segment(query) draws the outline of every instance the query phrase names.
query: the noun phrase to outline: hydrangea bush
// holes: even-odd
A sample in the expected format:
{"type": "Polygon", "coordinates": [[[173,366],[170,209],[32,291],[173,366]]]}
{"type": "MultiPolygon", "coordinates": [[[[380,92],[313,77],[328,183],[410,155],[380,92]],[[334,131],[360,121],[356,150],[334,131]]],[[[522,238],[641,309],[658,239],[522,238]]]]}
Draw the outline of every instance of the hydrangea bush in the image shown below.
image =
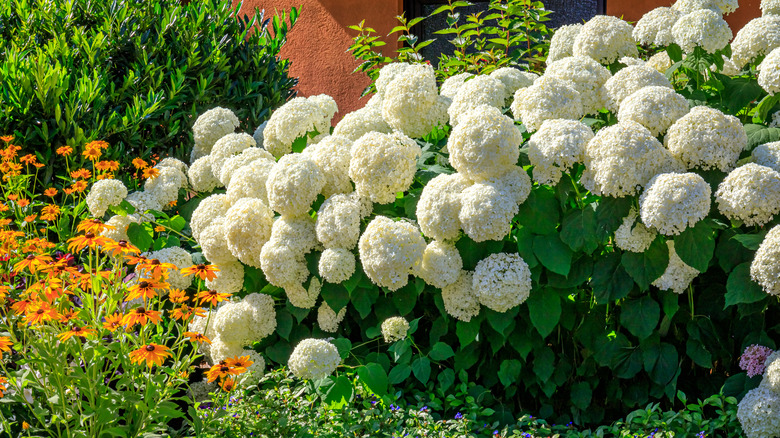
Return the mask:
{"type": "MultiPolygon", "coordinates": [[[[731,48],[732,33],[721,16],[734,10],[737,1],[683,2],[650,13],[634,27],[616,18],[598,17],[582,26],[565,27],[551,39],[556,59],[539,79],[516,69],[475,76],[454,76],[438,87],[434,70],[425,64],[395,63],[382,68],[376,81],[377,94],[365,106],[329,129],[337,105],[326,95],[297,98],[278,109],[254,135],[233,132],[234,116],[226,109],[213,109],[196,121],[194,136],[201,146],[188,167],[182,163],[157,164],[161,174],[113,208],[109,223],[129,222],[125,235],[142,250],[155,249],[148,220],[170,219],[164,211],[173,193],[191,193],[176,207],[187,223],[177,231],[194,238],[193,262],[215,264],[221,270],[205,284],[217,294],[234,294],[233,301],[192,323],[213,342],[200,348],[213,364],[251,348],[271,363],[286,364],[298,378],[314,380],[329,403],[352,398],[357,383],[390,402],[391,385],[403,391],[434,385],[444,391],[469,376],[489,391],[498,417],[528,408],[542,416],[586,424],[613,418],[650,401],[673,402],[678,390],[703,398],[720,390],[740,398],[759,383],[739,370],[740,353],[751,343],[775,348],[780,242],[780,179],[776,147],[780,132],[766,121],[777,105],[771,74],[776,44],[760,29],[774,22],[760,17],[738,34],[731,48]],[[356,367],[356,382],[339,373],[340,366],[356,367]],[[640,60],[637,44],[653,57],[640,60]]],[[[778,408],[775,398],[751,393],[753,410],[741,415],[749,436],[776,436],[780,430],[757,417],[778,408]]],[[[108,185],[96,203],[116,203],[108,185]]]]}

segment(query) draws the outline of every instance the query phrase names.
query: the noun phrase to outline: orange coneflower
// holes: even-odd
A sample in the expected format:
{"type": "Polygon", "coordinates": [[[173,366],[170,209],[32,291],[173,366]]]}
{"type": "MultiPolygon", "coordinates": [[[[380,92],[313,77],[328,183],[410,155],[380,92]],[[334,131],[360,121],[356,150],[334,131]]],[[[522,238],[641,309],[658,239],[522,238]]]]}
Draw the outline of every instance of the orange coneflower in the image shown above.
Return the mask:
{"type": "Polygon", "coordinates": [[[204,335],[200,333],[192,332],[185,332],[183,335],[186,337],[190,338],[190,341],[199,343],[199,344],[204,342],[211,345],[211,341],[204,335]]]}
{"type": "Polygon", "coordinates": [[[151,343],[129,353],[130,359],[132,363],[139,363],[146,361],[147,366],[151,368],[154,364],[160,366],[164,361],[166,357],[173,356],[168,352],[169,348],[163,345],[151,343]]]}
{"type": "Polygon", "coordinates": [[[159,311],[149,310],[143,307],[139,307],[132,310],[123,317],[122,321],[123,325],[131,326],[137,324],[145,325],[150,321],[154,324],[160,323],[161,315],[159,311]]]}
{"type": "Polygon", "coordinates": [[[40,218],[45,221],[52,221],[56,220],[59,215],[61,211],[59,206],[52,204],[46,206],[42,208],[40,218]]]}
{"type": "Polygon", "coordinates": [[[74,191],[73,189],[68,187],[69,188],[63,188],[63,192],[67,195],[71,195],[74,191]]]}
{"type": "Polygon", "coordinates": [[[169,270],[173,270],[178,269],[176,265],[169,263],[165,263],[161,262],[157,259],[146,259],[138,263],[138,268],[143,272],[149,274],[153,278],[158,279],[163,278],[167,278],[167,274],[169,270]]]}
{"type": "Polygon", "coordinates": [[[95,330],[87,327],[82,327],[74,325],[71,329],[65,332],[59,334],[58,337],[62,342],[75,336],[78,337],[84,337],[92,335],[95,333],[95,330]]]}
{"type": "Polygon", "coordinates": [[[25,299],[17,301],[15,303],[11,305],[11,309],[17,314],[19,315],[20,314],[25,313],[32,303],[32,301],[28,299],[25,299]]]}
{"type": "Polygon", "coordinates": [[[130,301],[136,298],[150,299],[158,295],[156,291],[158,289],[165,289],[170,286],[166,283],[161,282],[157,283],[149,280],[142,280],[128,288],[128,294],[124,301],[130,301]]]}
{"type": "Polygon", "coordinates": [[[59,155],[68,157],[73,151],[73,149],[69,146],[62,146],[58,148],[57,147],[56,153],[59,155]]]}
{"type": "Polygon", "coordinates": [[[87,143],[84,148],[93,148],[106,149],[109,147],[109,143],[106,142],[101,140],[98,140],[87,143]]]}
{"type": "Polygon", "coordinates": [[[185,305],[183,305],[180,307],[172,310],[171,315],[174,319],[179,320],[186,320],[194,315],[196,316],[205,317],[205,310],[201,308],[197,307],[192,307],[185,305]]]}
{"type": "Polygon", "coordinates": [[[181,274],[185,276],[196,275],[203,280],[207,280],[212,281],[217,278],[216,272],[219,272],[219,268],[214,265],[198,264],[181,270],[181,274]]]}
{"type": "Polygon", "coordinates": [[[235,379],[231,378],[227,378],[222,381],[220,385],[224,392],[230,392],[236,387],[236,383],[235,379]]]}
{"type": "Polygon", "coordinates": [[[105,252],[113,256],[126,255],[138,254],[140,250],[122,238],[120,241],[109,240],[103,248],[105,252]]]}
{"type": "Polygon", "coordinates": [[[70,175],[72,178],[77,179],[81,178],[86,179],[90,178],[92,174],[91,174],[90,170],[83,168],[79,169],[71,172],[70,175]]]}
{"type": "Polygon", "coordinates": [[[166,231],[166,228],[162,226],[156,226],[154,229],[155,232],[162,232],[166,231]]]}
{"type": "Polygon", "coordinates": [[[7,389],[8,380],[4,377],[0,377],[0,398],[4,397],[4,394],[7,389]]]}
{"type": "Polygon", "coordinates": [[[105,322],[102,324],[104,328],[112,332],[122,325],[123,315],[120,313],[115,313],[110,315],[105,318],[105,322]]]}
{"type": "Polygon", "coordinates": [[[30,200],[26,199],[19,199],[17,203],[19,207],[26,207],[30,204],[30,200]]]}
{"type": "Polygon", "coordinates": [[[2,212],[6,211],[10,209],[5,203],[0,203],[0,212],[2,212]]]}
{"type": "Polygon", "coordinates": [[[15,137],[12,135],[8,135],[0,137],[0,140],[4,141],[6,143],[10,143],[15,137]]]}
{"type": "Polygon", "coordinates": [[[31,214],[33,215],[29,215],[24,218],[24,222],[30,223],[34,221],[36,219],[37,215],[38,214],[31,214]]]}
{"type": "Polygon", "coordinates": [[[45,196],[49,197],[53,197],[57,195],[58,191],[58,189],[52,187],[47,189],[43,192],[45,196]]]}
{"type": "Polygon", "coordinates": [[[52,262],[52,258],[47,254],[36,255],[30,254],[14,265],[14,271],[20,271],[23,269],[27,268],[31,274],[35,274],[39,269],[40,271],[42,265],[46,265],[51,262],[52,262]]]}
{"type": "Polygon", "coordinates": [[[114,230],[115,227],[104,224],[103,222],[97,219],[86,219],[81,221],[77,227],[77,231],[82,232],[90,232],[98,234],[107,229],[114,230]]]}
{"type": "Polygon", "coordinates": [[[207,301],[212,306],[216,306],[220,302],[228,298],[233,294],[227,293],[220,293],[213,289],[200,292],[197,297],[200,301],[201,304],[205,304],[207,301]]]}
{"type": "Polygon", "coordinates": [[[160,172],[158,169],[152,167],[148,167],[144,169],[143,168],[142,177],[148,179],[152,179],[158,176],[160,172]]]}
{"type": "Polygon", "coordinates": [[[36,162],[31,164],[33,165],[33,166],[39,169],[45,167],[45,165],[41,163],[36,162]]]}
{"type": "Polygon", "coordinates": [[[140,158],[136,158],[132,160],[132,165],[137,169],[143,169],[148,167],[148,166],[147,162],[140,158]]]}
{"type": "Polygon", "coordinates": [[[168,298],[171,301],[178,304],[183,303],[188,300],[188,298],[186,294],[183,290],[178,289],[174,289],[169,293],[168,298]]]}
{"type": "Polygon", "coordinates": [[[245,373],[250,365],[251,366],[254,362],[250,360],[248,355],[242,357],[237,356],[230,358],[225,359],[226,364],[234,369],[237,374],[245,373]]]}
{"type": "Polygon", "coordinates": [[[97,246],[104,246],[108,239],[105,237],[99,236],[92,232],[87,232],[86,234],[75,237],[68,240],[68,250],[72,252],[78,252],[87,247],[93,248],[97,246]]]}
{"type": "Polygon", "coordinates": [[[97,161],[100,157],[102,154],[100,148],[96,147],[89,147],[89,145],[85,146],[85,149],[82,154],[85,158],[91,161],[97,161]]]}
{"type": "Polygon", "coordinates": [[[24,323],[29,324],[42,324],[44,322],[60,318],[58,312],[47,303],[43,302],[36,302],[30,304],[27,309],[27,312],[24,319],[24,323]]]}
{"type": "Polygon", "coordinates": [[[119,162],[116,161],[104,160],[96,163],[95,164],[95,168],[100,171],[113,171],[118,170],[119,166],[119,162]]]}
{"type": "Polygon", "coordinates": [[[226,361],[222,361],[212,366],[206,373],[209,384],[219,378],[223,378],[232,375],[237,375],[242,373],[244,371],[236,371],[228,365],[226,361]]]}
{"type": "Polygon", "coordinates": [[[28,164],[28,165],[37,163],[37,157],[33,154],[28,154],[23,156],[19,159],[21,163],[28,164]]]}
{"type": "Polygon", "coordinates": [[[12,343],[9,337],[0,337],[0,358],[2,358],[2,353],[3,351],[8,352],[12,351],[11,350],[11,346],[14,344],[12,343]]]}
{"type": "Polygon", "coordinates": [[[72,310],[67,310],[61,313],[60,318],[60,322],[65,324],[76,319],[78,317],[78,313],[75,311],[71,309],[72,310]]]}
{"type": "Polygon", "coordinates": [[[78,193],[80,193],[84,191],[88,186],[87,182],[82,180],[81,180],[74,182],[71,186],[72,190],[78,193]]]}

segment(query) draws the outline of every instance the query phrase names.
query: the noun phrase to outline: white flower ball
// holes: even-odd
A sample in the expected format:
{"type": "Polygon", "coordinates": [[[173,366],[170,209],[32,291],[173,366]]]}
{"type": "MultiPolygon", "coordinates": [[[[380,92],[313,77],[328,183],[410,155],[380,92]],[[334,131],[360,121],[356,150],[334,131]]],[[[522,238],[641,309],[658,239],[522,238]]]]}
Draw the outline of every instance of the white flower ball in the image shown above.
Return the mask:
{"type": "Polygon", "coordinates": [[[200,245],[203,256],[213,264],[229,263],[237,261],[237,258],[233,255],[228,246],[226,221],[224,216],[220,216],[212,221],[202,232],[197,240],[200,245]]]}
{"type": "Polygon", "coordinates": [[[281,216],[276,219],[271,228],[271,236],[269,242],[273,242],[274,245],[282,245],[303,256],[315,249],[319,249],[319,243],[316,236],[314,219],[308,216],[297,217],[281,216]]]}
{"type": "Polygon", "coordinates": [[[651,228],[646,227],[641,221],[637,221],[639,215],[636,209],[632,208],[627,216],[623,219],[622,223],[615,232],[615,245],[622,250],[637,253],[642,253],[648,249],[657,236],[657,231],[651,228]]]}
{"type": "Polygon", "coordinates": [[[575,89],[573,81],[559,79],[549,76],[542,76],[531,86],[517,90],[514,96],[514,100],[511,105],[511,111],[515,118],[521,120],[530,132],[537,131],[545,120],[554,119],[566,119],[579,120],[584,114],[582,99],[579,92],[575,89]]]}
{"type": "Polygon", "coordinates": [[[391,291],[395,291],[407,284],[410,272],[418,267],[421,262],[426,246],[425,241],[420,232],[413,224],[403,221],[395,221],[383,216],[376,216],[369,224],[359,241],[359,254],[363,269],[367,276],[378,286],[387,288],[391,291]]]}
{"type": "Polygon", "coordinates": [[[721,14],[724,12],[719,6],[717,0],[677,0],[670,8],[683,14],[689,14],[693,12],[705,9],[721,14]]]}
{"type": "Polygon", "coordinates": [[[217,310],[214,320],[214,328],[222,342],[229,344],[244,346],[250,344],[254,341],[250,327],[252,316],[252,307],[243,301],[228,301],[217,310]]]}
{"type": "Polygon", "coordinates": [[[442,84],[440,90],[440,95],[452,99],[455,97],[458,91],[463,85],[465,81],[474,76],[474,74],[466,72],[461,73],[448,77],[442,84]]]}
{"type": "Polygon", "coordinates": [[[144,192],[145,192],[156,198],[157,202],[164,207],[173,202],[177,201],[180,189],[186,189],[188,186],[188,179],[185,173],[174,167],[164,167],[159,170],[159,174],[153,178],[147,179],[144,185],[144,192]]]}
{"type": "MultiPolygon", "coordinates": [[[[241,354],[244,350],[242,344],[225,342],[218,336],[211,338],[212,342],[209,349],[209,355],[212,363],[217,364],[229,358],[235,357],[241,354]]],[[[206,345],[205,343],[200,346],[206,345]]]]}
{"type": "Polygon", "coordinates": [[[356,263],[355,255],[349,250],[341,248],[327,248],[322,253],[320,257],[318,267],[320,275],[325,281],[336,284],[341,283],[347,280],[355,273],[356,263]]]}
{"type": "Polygon", "coordinates": [[[268,205],[268,195],[266,185],[269,176],[276,163],[275,161],[259,159],[237,169],[232,175],[229,186],[226,193],[228,201],[232,204],[240,199],[247,198],[256,198],[268,205]]]}
{"type": "Polygon", "coordinates": [[[346,138],[353,142],[369,132],[391,133],[392,129],[382,116],[381,106],[377,107],[367,106],[363,108],[345,115],[334,128],[333,135],[346,138]]]}
{"type": "Polygon", "coordinates": [[[729,219],[742,221],[747,226],[761,226],[771,221],[774,215],[780,212],[780,174],[770,168],[753,163],[749,163],[739,167],[728,174],[719,186],[715,194],[715,198],[719,211],[729,219]]]}
{"type": "Polygon", "coordinates": [[[480,304],[474,292],[473,285],[473,273],[469,271],[461,271],[459,277],[454,283],[442,288],[442,297],[446,312],[451,316],[461,321],[468,322],[479,314],[480,308],[480,304]]]}
{"type": "Polygon", "coordinates": [[[475,242],[490,240],[500,241],[511,231],[513,218],[518,212],[518,205],[514,198],[500,185],[489,183],[476,183],[462,191],[460,198],[462,207],[459,214],[459,218],[463,231],[475,242]]]}
{"type": "Polygon", "coordinates": [[[673,26],[683,14],[679,11],[668,7],[658,7],[648,12],[637,22],[632,34],[636,42],[643,45],[654,45],[663,47],[671,45],[674,41],[671,30],[673,26]]]}
{"type": "Polygon", "coordinates": [[[698,167],[706,170],[715,168],[725,172],[731,170],[736,163],[740,154],[747,147],[747,135],[741,122],[734,116],[726,115],[718,110],[703,106],[698,106],[691,109],[689,113],[676,121],[669,129],[664,139],[665,145],[674,156],[682,161],[688,169],[698,167]]]}
{"type": "Polygon", "coordinates": [[[574,43],[577,36],[584,26],[583,24],[577,23],[578,24],[565,25],[556,29],[551,39],[547,60],[546,61],[548,64],[567,57],[572,56],[574,43]]]}
{"type": "Polygon", "coordinates": [[[212,170],[214,174],[224,185],[224,181],[221,177],[223,165],[231,158],[236,155],[240,154],[246,149],[255,147],[255,143],[254,138],[244,133],[236,133],[234,134],[229,134],[221,138],[215,143],[210,155],[212,163],[212,170]]]}
{"type": "Polygon", "coordinates": [[[326,179],[321,169],[309,158],[301,154],[296,153],[283,156],[270,171],[266,183],[266,189],[270,208],[283,215],[294,216],[299,216],[308,214],[312,204],[326,183],[326,179]]]}
{"type": "Polygon", "coordinates": [[[669,263],[664,273],[659,278],[652,282],[652,285],[657,287],[662,290],[670,290],[678,294],[683,294],[693,280],[700,272],[684,263],[677,254],[674,248],[674,243],[671,239],[666,242],[669,252],[669,263]]]}
{"type": "Polygon", "coordinates": [[[316,277],[312,277],[308,289],[302,284],[293,284],[285,286],[284,289],[290,304],[297,308],[306,309],[311,309],[315,306],[321,290],[322,284],[316,277]]]}
{"type": "Polygon", "coordinates": [[[527,87],[533,85],[535,79],[529,74],[513,67],[504,67],[495,70],[488,75],[491,77],[500,80],[505,86],[506,99],[502,106],[507,106],[511,103],[510,100],[518,89],[527,87]]]}
{"type": "Polygon", "coordinates": [[[763,387],[758,387],[747,392],[747,393],[739,403],[737,413],[737,417],[747,438],[770,438],[780,436],[780,394],[763,387]]]}
{"type": "Polygon", "coordinates": [[[383,321],[381,325],[381,329],[385,342],[389,343],[405,339],[410,326],[409,323],[403,317],[390,317],[383,321]]]}
{"type": "Polygon", "coordinates": [[[270,239],[272,226],[274,222],[273,212],[261,200],[253,198],[244,198],[237,201],[226,213],[224,225],[228,248],[233,256],[249,266],[260,267],[259,257],[263,245],[270,239]]]}
{"type": "Polygon", "coordinates": [[[340,363],[341,359],[337,348],[332,344],[324,340],[318,339],[304,339],[294,349],[288,361],[288,365],[292,373],[298,378],[308,380],[319,380],[333,373],[340,363]]]}
{"type": "Polygon", "coordinates": [[[741,69],[747,64],[752,62],[759,57],[764,56],[771,52],[775,48],[780,47],[780,16],[774,15],[767,15],[765,16],[756,18],[750,21],[743,27],[738,32],[731,44],[732,53],[731,60],[737,69],[741,69]]]}
{"type": "Polygon", "coordinates": [[[309,98],[297,97],[289,101],[272,113],[263,132],[264,141],[263,145],[266,150],[278,158],[293,151],[291,146],[295,140],[306,135],[310,132],[316,131],[321,135],[327,135],[330,131],[330,122],[332,115],[333,106],[326,98],[321,102],[313,97],[309,98]]]}
{"type": "Polygon", "coordinates": [[[102,236],[109,238],[117,242],[121,240],[129,241],[127,230],[131,223],[139,223],[141,219],[136,215],[130,215],[124,216],[118,215],[114,215],[104,224],[109,227],[113,227],[113,229],[108,228],[104,229],[101,233],[102,236]]]}
{"type": "Polygon", "coordinates": [[[155,218],[150,214],[145,214],[146,211],[152,210],[161,211],[164,207],[160,202],[157,196],[151,193],[144,191],[137,191],[128,194],[125,200],[135,208],[135,213],[141,220],[146,221],[152,220],[155,218]]]}
{"type": "Polygon", "coordinates": [[[153,167],[160,169],[167,167],[171,167],[175,168],[184,174],[188,173],[188,166],[182,161],[176,158],[171,157],[167,157],[162,160],[153,167]]]}
{"type": "Polygon", "coordinates": [[[285,288],[285,289],[294,285],[301,285],[309,278],[309,272],[303,254],[297,253],[281,244],[270,241],[261,248],[260,259],[261,268],[268,281],[275,286],[285,288]]]}
{"type": "Polygon", "coordinates": [[[254,147],[246,148],[240,153],[229,158],[225,162],[222,167],[219,174],[219,180],[224,187],[229,187],[232,177],[237,170],[258,160],[262,160],[275,163],[275,158],[268,152],[262,148],[254,147]]]}
{"type": "Polygon", "coordinates": [[[228,293],[232,294],[240,292],[243,288],[244,278],[244,265],[237,261],[231,262],[222,262],[217,265],[220,271],[216,273],[216,278],[213,280],[206,280],[205,284],[207,288],[215,290],[220,293],[228,293]]]}
{"type": "Polygon", "coordinates": [[[417,138],[427,135],[435,126],[444,124],[447,120],[447,109],[450,99],[438,96],[438,88],[433,67],[427,64],[413,64],[399,74],[387,85],[383,95],[382,108],[382,117],[392,128],[410,137],[417,138]]]}
{"type": "Polygon", "coordinates": [[[733,34],[727,22],[722,18],[721,14],[705,9],[701,9],[682,16],[674,25],[672,29],[672,34],[676,43],[682,48],[685,53],[691,53],[696,46],[700,47],[708,53],[713,53],[726,47],[733,36],[733,34]]]}
{"type": "Polygon", "coordinates": [[[496,253],[489,256],[479,262],[475,268],[473,276],[473,287],[474,293],[481,304],[497,312],[502,313],[524,302],[530,294],[532,284],[529,266],[518,254],[496,253]]]}
{"type": "Polygon", "coordinates": [[[765,16],[776,15],[780,15],[780,0],[761,0],[760,7],[763,15],[765,16]]]}
{"type": "Polygon", "coordinates": [[[254,341],[258,341],[273,334],[276,329],[277,324],[276,319],[276,312],[274,306],[274,299],[269,295],[257,293],[252,293],[244,297],[242,303],[248,305],[251,310],[251,320],[249,326],[249,330],[254,341]]]}
{"type": "Polygon", "coordinates": [[[388,64],[381,68],[378,78],[375,82],[375,86],[377,91],[377,95],[383,98],[386,93],[386,90],[390,83],[398,76],[403,73],[406,69],[410,67],[410,64],[406,63],[399,63],[397,62],[388,64]]]}
{"type": "Polygon", "coordinates": [[[441,289],[455,282],[459,277],[463,266],[463,262],[459,252],[455,246],[451,244],[439,241],[432,241],[427,246],[423,254],[422,261],[418,272],[418,276],[423,279],[426,283],[441,289]]]}
{"type": "Polygon", "coordinates": [[[652,227],[667,236],[680,234],[687,228],[692,226],[709,215],[710,207],[711,189],[709,184],[699,175],[695,173],[665,173],[657,175],[650,180],[645,190],[639,199],[642,222],[648,227],[652,227]]]}
{"type": "Polygon", "coordinates": [[[197,192],[211,192],[216,188],[222,186],[221,182],[215,177],[211,165],[211,155],[206,155],[195,160],[190,167],[187,174],[191,188],[197,192]]]}
{"type": "Polygon", "coordinates": [[[750,267],[751,278],[762,287],[765,292],[775,296],[780,295],[780,226],[774,226],[767,234],[755,255],[750,267]]]}
{"type": "Polygon", "coordinates": [[[530,178],[525,170],[519,166],[512,166],[504,173],[490,178],[483,183],[495,185],[504,195],[508,196],[515,201],[518,205],[523,203],[528,197],[531,191],[532,183],[530,178]]]}
{"type": "Polygon", "coordinates": [[[754,163],[771,168],[776,171],[780,172],[780,142],[770,142],[756,147],[752,152],[752,158],[754,163]]]}
{"type": "Polygon", "coordinates": [[[461,123],[453,129],[448,140],[447,145],[450,155],[450,164],[466,178],[477,181],[485,180],[504,173],[517,163],[522,136],[510,118],[503,115],[499,109],[487,105],[483,105],[472,110],[461,117],[461,123]]]}
{"type": "Polygon", "coordinates": [[[241,354],[241,356],[249,356],[249,360],[253,362],[247,369],[248,370],[237,378],[240,384],[246,387],[250,386],[257,385],[262,377],[264,376],[265,364],[264,358],[254,350],[244,349],[241,354]]]}
{"type": "Polygon", "coordinates": [[[485,75],[481,75],[470,78],[461,85],[448,110],[450,124],[454,127],[461,123],[461,119],[465,117],[479,106],[489,106],[499,109],[503,107],[506,100],[510,96],[503,81],[495,77],[485,75]]]}
{"type": "Polygon", "coordinates": [[[671,67],[672,63],[667,51],[662,51],[650,57],[647,61],[646,66],[650,67],[663,74],[671,67]]]}
{"type": "Polygon", "coordinates": [[[534,180],[541,184],[557,184],[564,172],[570,170],[577,162],[582,162],[585,146],[594,136],[592,129],[578,121],[562,119],[551,119],[544,122],[539,129],[530,138],[528,142],[528,156],[531,163],[534,167],[533,172],[534,180]]]}
{"type": "Polygon", "coordinates": [[[573,87],[580,95],[584,114],[596,114],[600,109],[605,107],[608,101],[608,95],[604,85],[612,76],[606,68],[591,58],[583,56],[571,56],[548,64],[545,77],[554,77],[563,81],[571,81],[573,87]]]}
{"type": "Polygon", "coordinates": [[[618,18],[606,15],[597,15],[587,22],[576,36],[572,51],[573,56],[588,56],[602,64],[611,64],[620,58],[626,56],[637,57],[638,53],[635,42],[632,36],[633,27],[625,21],[618,18]]]}
{"type": "Polygon", "coordinates": [[[780,90],[780,47],[779,47],[772,50],[764,59],[759,66],[758,84],[772,96],[780,90]]]}
{"type": "Polygon", "coordinates": [[[201,201],[193,212],[191,217],[190,226],[192,231],[192,235],[198,242],[200,237],[200,232],[208,226],[211,222],[217,218],[225,215],[231,205],[226,194],[213,194],[201,201]]]}
{"type": "Polygon", "coordinates": [[[127,189],[121,181],[114,179],[105,179],[95,182],[86,197],[86,202],[91,215],[97,218],[102,218],[110,206],[117,206],[127,197],[128,193],[127,189]]]}
{"type": "Polygon", "coordinates": [[[605,84],[609,99],[606,108],[616,113],[622,102],[629,96],[643,88],[651,86],[659,86],[674,89],[665,75],[650,67],[645,65],[643,66],[630,66],[623,69],[618,72],[608,80],[605,84]]]}
{"type": "Polygon", "coordinates": [[[355,197],[343,194],[339,194],[329,198],[323,203],[318,211],[315,230],[316,230],[317,239],[327,248],[343,248],[349,250],[354,248],[359,238],[361,221],[360,209],[357,201],[355,197]]]}
{"type": "Polygon", "coordinates": [[[421,154],[421,149],[415,141],[401,133],[385,134],[372,132],[363,136],[354,143],[349,168],[349,175],[354,183],[358,193],[379,204],[385,204],[395,201],[397,193],[406,191],[412,184],[416,170],[417,160],[421,154]]]}
{"type": "Polygon", "coordinates": [[[334,333],[338,331],[339,325],[345,317],[347,308],[344,307],[337,313],[332,309],[323,301],[318,310],[318,315],[317,319],[320,329],[326,332],[334,333]]]}
{"type": "Polygon", "coordinates": [[[351,149],[354,142],[344,137],[333,135],[325,138],[318,143],[316,149],[311,158],[323,172],[326,181],[321,191],[323,195],[327,198],[335,194],[352,192],[353,188],[352,183],[349,177],[349,166],[351,158],[351,149]]]}
{"type": "Polygon", "coordinates": [[[690,109],[688,102],[683,96],[666,87],[658,86],[648,86],[640,89],[626,98],[620,105],[617,117],[619,121],[625,121],[632,120],[648,128],[654,136],[664,134],[673,123],[688,113],[690,109]]]}
{"type": "Polygon", "coordinates": [[[683,170],[682,166],[647,129],[635,122],[629,121],[619,123],[600,130],[585,148],[584,161],[586,170],[581,180],[587,189],[593,193],[605,196],[621,197],[636,194],[639,188],[643,187],[657,174],[683,170]]]}
{"type": "Polygon", "coordinates": [[[461,208],[460,194],[473,183],[458,172],[454,174],[441,174],[430,180],[423,190],[417,205],[416,215],[418,223],[424,235],[437,240],[452,240],[458,237],[461,227],[459,216],[461,208]]]}
{"type": "Polygon", "coordinates": [[[216,107],[200,115],[193,126],[194,144],[190,162],[194,162],[197,159],[209,155],[214,145],[218,140],[227,135],[233,133],[240,123],[238,119],[232,111],[220,107],[216,107]]]}

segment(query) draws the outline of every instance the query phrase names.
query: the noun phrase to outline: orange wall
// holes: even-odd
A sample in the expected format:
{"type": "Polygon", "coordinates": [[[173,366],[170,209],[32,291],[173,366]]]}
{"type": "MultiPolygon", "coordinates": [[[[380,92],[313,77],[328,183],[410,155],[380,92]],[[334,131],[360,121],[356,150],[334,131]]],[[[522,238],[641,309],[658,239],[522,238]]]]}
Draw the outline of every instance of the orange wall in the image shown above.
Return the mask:
{"type": "MultiPolygon", "coordinates": [[[[675,1],[671,0],[606,0],[607,14],[620,17],[630,21],[637,21],[647,12],[657,7],[664,6],[669,6],[675,1]]],[[[735,35],[747,22],[754,18],[761,16],[760,7],[760,0],[739,0],[739,7],[736,12],[726,15],[725,18],[735,35]]]]}
{"type": "MultiPolygon", "coordinates": [[[[328,94],[336,100],[339,110],[334,123],[346,114],[363,106],[368,98],[358,99],[362,91],[371,81],[362,73],[351,73],[358,64],[347,51],[356,32],[347,27],[358,24],[365,19],[366,25],[377,30],[380,35],[387,35],[396,24],[396,16],[402,13],[403,0],[244,0],[242,12],[250,13],[256,6],[265,10],[267,18],[276,10],[288,10],[292,7],[302,6],[299,20],[288,36],[288,40],[280,55],[291,60],[290,74],[299,78],[298,95],[306,97],[318,94],[328,94]]],[[[395,38],[390,36],[385,47],[397,47],[395,38]]]]}

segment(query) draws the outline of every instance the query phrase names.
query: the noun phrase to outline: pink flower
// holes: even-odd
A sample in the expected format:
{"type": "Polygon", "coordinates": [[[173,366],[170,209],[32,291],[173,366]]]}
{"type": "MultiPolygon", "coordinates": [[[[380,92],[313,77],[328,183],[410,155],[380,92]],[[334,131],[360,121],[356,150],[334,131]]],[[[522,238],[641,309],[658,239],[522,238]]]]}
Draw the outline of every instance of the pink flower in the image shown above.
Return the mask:
{"type": "Polygon", "coordinates": [[[740,358],[739,366],[743,370],[747,372],[748,377],[752,377],[763,374],[765,367],[765,361],[769,355],[773,354],[773,350],[767,347],[755,344],[754,344],[747,347],[740,358]]]}

